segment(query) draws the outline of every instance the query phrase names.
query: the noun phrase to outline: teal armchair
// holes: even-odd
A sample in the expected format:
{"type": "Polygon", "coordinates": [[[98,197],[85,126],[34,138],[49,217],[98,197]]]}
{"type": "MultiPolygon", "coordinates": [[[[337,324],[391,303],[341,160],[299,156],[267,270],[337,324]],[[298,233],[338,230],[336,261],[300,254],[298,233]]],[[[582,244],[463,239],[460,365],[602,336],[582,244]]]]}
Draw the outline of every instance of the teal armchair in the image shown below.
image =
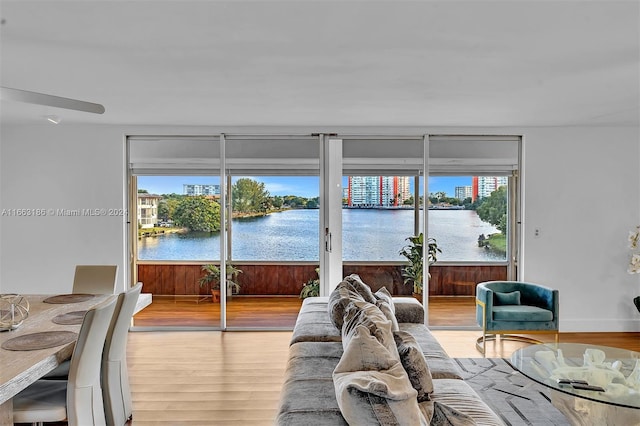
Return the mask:
{"type": "Polygon", "coordinates": [[[532,283],[513,281],[490,281],[477,284],[476,291],[476,319],[478,324],[483,330],[483,335],[477,339],[476,347],[481,353],[485,354],[485,344],[487,340],[495,340],[499,335],[503,339],[522,341],[532,343],[540,343],[539,341],[529,337],[514,335],[514,334],[555,333],[556,344],[558,340],[559,320],[559,294],[558,290],[532,283]]]}

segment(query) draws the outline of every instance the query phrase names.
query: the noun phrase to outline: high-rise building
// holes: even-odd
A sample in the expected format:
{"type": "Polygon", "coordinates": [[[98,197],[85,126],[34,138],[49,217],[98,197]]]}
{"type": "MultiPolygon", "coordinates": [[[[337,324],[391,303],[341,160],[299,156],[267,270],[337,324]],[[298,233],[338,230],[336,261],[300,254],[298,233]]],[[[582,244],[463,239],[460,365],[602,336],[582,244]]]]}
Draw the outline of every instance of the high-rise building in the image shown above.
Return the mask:
{"type": "Polygon", "coordinates": [[[409,177],[403,176],[350,176],[348,182],[348,192],[347,194],[348,206],[355,207],[390,207],[401,206],[405,200],[410,197],[409,181],[409,177]]]}
{"type": "Polygon", "coordinates": [[[467,198],[472,198],[473,196],[472,186],[456,186],[455,189],[455,198],[459,199],[460,200],[464,200],[467,198]]]}
{"type": "Polygon", "coordinates": [[[183,194],[191,196],[197,196],[201,195],[208,196],[220,195],[220,185],[208,184],[183,184],[183,194]]]}
{"type": "Polygon", "coordinates": [[[507,185],[508,181],[508,176],[474,176],[472,180],[473,192],[473,201],[479,198],[489,197],[493,191],[497,189],[501,186],[507,185]]]}

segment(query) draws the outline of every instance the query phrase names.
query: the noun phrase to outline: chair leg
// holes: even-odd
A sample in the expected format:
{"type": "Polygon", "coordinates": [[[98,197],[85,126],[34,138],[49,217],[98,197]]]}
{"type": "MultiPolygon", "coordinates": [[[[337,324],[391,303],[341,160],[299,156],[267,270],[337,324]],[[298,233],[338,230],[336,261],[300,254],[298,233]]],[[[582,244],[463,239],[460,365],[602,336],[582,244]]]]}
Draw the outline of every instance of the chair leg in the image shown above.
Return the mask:
{"type": "Polygon", "coordinates": [[[482,335],[482,336],[477,339],[476,342],[476,348],[484,357],[486,350],[486,341],[491,340],[495,340],[495,335],[487,335],[484,331],[482,335]]]}
{"type": "MultiPolygon", "coordinates": [[[[515,335],[509,334],[487,334],[483,333],[482,337],[479,337],[476,342],[476,349],[484,356],[486,356],[486,341],[508,340],[532,344],[540,344],[545,343],[536,339],[524,336],[515,335]]],[[[558,340],[558,334],[556,334],[556,345],[558,340]]]]}

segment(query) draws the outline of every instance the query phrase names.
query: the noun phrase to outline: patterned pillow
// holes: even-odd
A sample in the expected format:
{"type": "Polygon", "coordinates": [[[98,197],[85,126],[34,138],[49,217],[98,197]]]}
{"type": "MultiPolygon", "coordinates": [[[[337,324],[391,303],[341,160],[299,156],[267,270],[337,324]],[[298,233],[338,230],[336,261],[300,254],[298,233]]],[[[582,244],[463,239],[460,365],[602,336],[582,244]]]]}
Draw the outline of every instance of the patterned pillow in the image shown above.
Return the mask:
{"type": "Polygon", "coordinates": [[[413,388],[418,392],[417,401],[421,402],[430,400],[430,394],[434,391],[432,375],[420,346],[412,335],[404,331],[396,331],[393,334],[397,347],[401,363],[408,375],[413,388]]]}
{"type": "Polygon", "coordinates": [[[361,295],[355,291],[352,285],[346,281],[342,281],[334,290],[330,295],[328,300],[327,309],[331,322],[340,330],[342,329],[344,316],[346,307],[348,306],[350,302],[355,300],[364,301],[361,295]]]}
{"type": "Polygon", "coordinates": [[[370,287],[362,281],[358,274],[352,274],[344,278],[344,280],[352,285],[356,292],[362,296],[364,300],[375,305],[376,299],[372,292],[370,287]]]}

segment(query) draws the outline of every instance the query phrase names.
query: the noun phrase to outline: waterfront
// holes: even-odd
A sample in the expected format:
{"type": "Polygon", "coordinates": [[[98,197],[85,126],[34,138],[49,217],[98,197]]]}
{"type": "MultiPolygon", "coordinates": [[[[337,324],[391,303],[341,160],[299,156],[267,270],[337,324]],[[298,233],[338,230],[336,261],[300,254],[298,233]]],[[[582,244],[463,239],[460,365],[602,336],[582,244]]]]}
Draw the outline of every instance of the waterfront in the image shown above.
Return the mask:
{"type": "MultiPolygon", "coordinates": [[[[259,217],[232,220],[232,259],[243,261],[318,261],[319,210],[290,210],[259,217]]],[[[413,234],[413,210],[343,209],[343,260],[348,261],[404,261],[398,253],[406,243],[405,239],[413,234]]],[[[429,215],[429,235],[437,240],[442,252],[438,257],[438,261],[505,261],[505,254],[497,254],[478,246],[477,241],[480,234],[486,235],[497,232],[493,226],[480,220],[474,210],[430,210],[429,215]]],[[[219,234],[200,233],[170,234],[138,239],[138,259],[143,260],[214,260],[219,258],[219,234]]]]}

